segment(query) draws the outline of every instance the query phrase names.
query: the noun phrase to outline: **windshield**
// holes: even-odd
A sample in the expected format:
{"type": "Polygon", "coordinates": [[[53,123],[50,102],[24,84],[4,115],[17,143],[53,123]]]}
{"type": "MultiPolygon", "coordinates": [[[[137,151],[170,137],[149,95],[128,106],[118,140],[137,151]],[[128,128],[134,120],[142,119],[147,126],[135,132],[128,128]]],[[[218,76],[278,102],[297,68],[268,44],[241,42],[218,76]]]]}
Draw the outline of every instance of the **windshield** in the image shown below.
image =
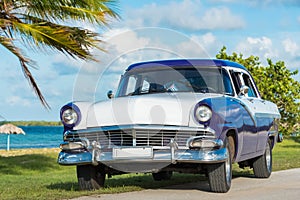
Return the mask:
{"type": "Polygon", "coordinates": [[[132,70],[126,73],[123,77],[121,81],[116,95],[117,97],[133,95],[140,95],[154,93],[177,92],[184,92],[207,93],[217,93],[224,94],[233,95],[232,85],[231,87],[230,79],[226,70],[219,67],[201,67],[197,68],[193,67],[188,68],[184,67],[180,67],[176,68],[142,69],[136,70],[132,70]]]}

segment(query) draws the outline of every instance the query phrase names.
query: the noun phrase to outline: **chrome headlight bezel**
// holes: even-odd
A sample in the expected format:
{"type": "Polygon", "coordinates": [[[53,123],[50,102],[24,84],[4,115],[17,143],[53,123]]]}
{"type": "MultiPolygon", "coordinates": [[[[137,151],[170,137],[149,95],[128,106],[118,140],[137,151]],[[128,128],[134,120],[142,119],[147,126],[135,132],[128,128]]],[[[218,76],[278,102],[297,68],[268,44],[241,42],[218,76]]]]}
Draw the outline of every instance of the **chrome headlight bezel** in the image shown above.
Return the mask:
{"type": "Polygon", "coordinates": [[[62,122],[64,126],[71,128],[79,124],[79,123],[81,119],[81,114],[79,109],[75,104],[71,103],[62,107],[61,111],[60,112],[60,116],[61,122],[62,122]]]}
{"type": "Polygon", "coordinates": [[[213,114],[212,109],[207,105],[203,105],[203,104],[201,105],[197,105],[195,109],[195,114],[194,112],[196,120],[200,123],[205,123],[209,121],[210,121],[210,118],[211,120],[213,114]]]}

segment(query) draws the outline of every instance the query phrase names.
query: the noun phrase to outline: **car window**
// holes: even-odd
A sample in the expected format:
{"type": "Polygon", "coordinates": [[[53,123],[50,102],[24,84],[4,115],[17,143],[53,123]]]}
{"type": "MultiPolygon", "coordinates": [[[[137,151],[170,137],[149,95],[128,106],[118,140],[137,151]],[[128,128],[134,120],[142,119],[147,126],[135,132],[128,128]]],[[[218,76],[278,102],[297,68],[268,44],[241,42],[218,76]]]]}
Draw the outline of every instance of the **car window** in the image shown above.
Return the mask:
{"type": "Polygon", "coordinates": [[[226,70],[219,67],[211,67],[213,66],[205,67],[179,67],[177,68],[167,68],[159,69],[155,68],[148,70],[133,70],[127,73],[121,81],[120,87],[118,90],[117,96],[138,95],[143,94],[171,92],[185,92],[208,93],[215,93],[233,95],[233,89],[231,83],[230,78],[226,70]]]}
{"type": "Polygon", "coordinates": [[[134,76],[132,76],[128,78],[128,80],[126,94],[127,95],[131,94],[135,91],[136,87],[136,83],[137,83],[136,79],[138,79],[134,76]]]}
{"type": "Polygon", "coordinates": [[[143,81],[140,93],[148,93],[149,92],[150,84],[147,80],[143,80],[143,81]]]}
{"type": "Polygon", "coordinates": [[[223,68],[222,72],[224,83],[225,93],[232,96],[233,94],[234,96],[234,93],[231,82],[230,78],[226,70],[224,69],[223,68]]]}
{"type": "Polygon", "coordinates": [[[242,86],[241,80],[239,78],[240,72],[235,72],[232,70],[230,70],[230,73],[233,83],[235,89],[237,94],[239,94],[241,86],[242,86]]]}
{"type": "Polygon", "coordinates": [[[244,81],[244,84],[249,87],[248,93],[248,97],[257,97],[257,96],[254,85],[253,84],[250,78],[247,74],[243,74],[242,77],[244,81]]]}

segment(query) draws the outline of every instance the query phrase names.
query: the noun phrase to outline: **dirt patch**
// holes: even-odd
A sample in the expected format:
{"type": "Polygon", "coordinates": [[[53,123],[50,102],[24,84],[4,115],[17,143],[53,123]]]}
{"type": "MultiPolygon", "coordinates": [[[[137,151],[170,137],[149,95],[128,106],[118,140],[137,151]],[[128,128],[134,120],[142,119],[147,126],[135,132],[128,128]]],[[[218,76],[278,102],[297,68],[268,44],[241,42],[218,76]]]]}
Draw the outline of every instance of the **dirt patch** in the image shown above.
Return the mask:
{"type": "Polygon", "coordinates": [[[0,156],[5,157],[10,157],[23,155],[34,154],[42,154],[55,153],[59,153],[60,149],[58,148],[42,148],[40,149],[20,149],[7,151],[5,150],[0,150],[0,156]]]}

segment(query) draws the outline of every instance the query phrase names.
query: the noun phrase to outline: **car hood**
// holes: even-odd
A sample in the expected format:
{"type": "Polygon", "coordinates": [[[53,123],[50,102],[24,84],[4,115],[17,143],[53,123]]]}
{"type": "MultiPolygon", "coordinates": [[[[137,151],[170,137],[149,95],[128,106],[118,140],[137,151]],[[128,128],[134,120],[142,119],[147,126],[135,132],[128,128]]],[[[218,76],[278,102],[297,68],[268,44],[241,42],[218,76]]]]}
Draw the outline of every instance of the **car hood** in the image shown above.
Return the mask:
{"type": "Polygon", "coordinates": [[[193,113],[194,107],[199,101],[205,97],[211,97],[211,94],[176,93],[160,93],[158,94],[154,94],[140,95],[124,97],[114,98],[110,100],[95,103],[90,106],[87,113],[86,123],[86,127],[110,126],[121,125],[142,124],[165,125],[184,126],[188,126],[191,114],[193,113]]]}

